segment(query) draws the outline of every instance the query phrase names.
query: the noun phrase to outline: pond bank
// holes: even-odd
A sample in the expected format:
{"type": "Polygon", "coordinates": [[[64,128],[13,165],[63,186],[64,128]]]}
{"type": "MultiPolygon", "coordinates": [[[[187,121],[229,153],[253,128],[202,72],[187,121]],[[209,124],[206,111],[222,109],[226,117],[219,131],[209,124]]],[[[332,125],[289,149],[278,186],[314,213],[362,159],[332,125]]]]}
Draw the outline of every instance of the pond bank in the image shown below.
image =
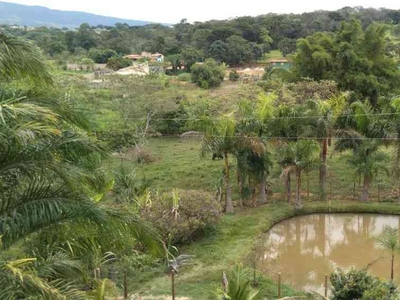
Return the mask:
{"type": "MultiPolygon", "coordinates": [[[[180,249],[181,253],[196,255],[194,265],[186,267],[178,275],[176,280],[178,296],[185,296],[191,299],[202,300],[213,299],[211,295],[216,286],[220,284],[222,272],[231,269],[238,262],[243,262],[251,251],[254,244],[260,237],[262,233],[267,231],[274,225],[285,219],[300,215],[316,213],[372,213],[400,215],[400,205],[383,203],[365,203],[345,201],[333,201],[330,207],[327,202],[315,202],[305,203],[302,209],[296,209],[291,205],[285,203],[269,204],[255,208],[247,208],[233,215],[225,215],[213,233],[202,239],[180,249]]],[[[143,271],[130,286],[149,294],[156,295],[168,294],[170,289],[170,280],[159,270],[143,271]]],[[[277,287],[272,279],[266,278],[262,283],[262,296],[271,299],[277,295],[277,287]]],[[[285,286],[282,291],[284,296],[300,295],[302,293],[285,286]]]]}

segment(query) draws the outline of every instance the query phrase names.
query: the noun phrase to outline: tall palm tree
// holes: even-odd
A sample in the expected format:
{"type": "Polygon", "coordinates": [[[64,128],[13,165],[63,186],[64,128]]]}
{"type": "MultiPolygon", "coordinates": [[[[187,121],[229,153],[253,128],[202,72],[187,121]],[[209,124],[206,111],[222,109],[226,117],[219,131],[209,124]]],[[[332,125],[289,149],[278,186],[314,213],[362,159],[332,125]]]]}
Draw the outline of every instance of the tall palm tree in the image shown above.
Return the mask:
{"type": "Polygon", "coordinates": [[[400,246],[398,229],[387,226],[386,226],[383,231],[382,235],[381,236],[377,238],[377,244],[387,251],[390,252],[391,258],[391,273],[390,277],[392,281],[394,277],[394,264],[395,254],[399,252],[400,252],[400,246]]]}
{"type": "Polygon", "coordinates": [[[309,111],[307,113],[310,117],[310,125],[311,129],[309,133],[312,136],[317,138],[320,145],[320,162],[319,179],[321,199],[326,201],[327,197],[327,162],[328,146],[330,145],[332,137],[334,133],[334,128],[337,118],[342,112],[347,102],[347,94],[342,94],[326,100],[309,100],[307,103],[309,107],[309,111]]]}
{"type": "Polygon", "coordinates": [[[379,142],[373,141],[364,141],[360,146],[355,149],[350,157],[349,156],[348,163],[356,170],[356,174],[360,174],[363,178],[363,185],[360,197],[361,201],[369,201],[369,191],[373,178],[377,176],[380,171],[388,172],[386,165],[388,160],[388,156],[384,153],[379,151],[379,142]]]}
{"type": "Polygon", "coordinates": [[[317,160],[316,152],[318,148],[317,144],[313,141],[309,140],[300,140],[300,141],[289,143],[278,150],[277,154],[280,161],[286,161],[286,166],[282,172],[285,177],[288,173],[292,173],[296,174],[296,196],[295,203],[297,207],[302,207],[301,198],[301,187],[302,171],[310,169],[317,164],[318,158],[317,160]]]}
{"type": "MultiPolygon", "coordinates": [[[[288,147],[287,148],[288,143],[295,142],[303,135],[305,127],[308,127],[308,124],[304,122],[308,119],[303,117],[306,113],[303,106],[284,105],[280,105],[275,111],[274,117],[269,125],[269,134],[273,137],[278,137],[273,140],[279,150],[279,154],[277,158],[278,163],[282,169],[286,169],[291,163],[293,159],[292,157],[292,153],[288,147]]],[[[282,172],[283,179],[284,177],[286,198],[288,202],[291,202],[291,172],[282,172]]]]}
{"type": "Polygon", "coordinates": [[[196,124],[204,133],[202,148],[202,153],[210,152],[223,154],[224,160],[224,173],[226,193],[226,213],[233,213],[234,211],[230,181],[229,156],[234,153],[237,145],[236,127],[236,123],[233,112],[229,114],[225,115],[218,119],[203,118],[196,124]]]}
{"type": "Polygon", "coordinates": [[[356,167],[357,173],[363,177],[363,186],[360,195],[360,201],[368,201],[369,193],[369,188],[374,177],[380,169],[386,171],[382,164],[387,160],[386,156],[379,152],[380,145],[384,144],[386,138],[390,137],[392,129],[390,123],[383,119],[377,117],[371,105],[367,102],[358,102],[353,103],[343,116],[339,117],[337,123],[338,129],[336,130],[338,138],[335,144],[335,149],[341,151],[352,150],[353,156],[348,162],[356,167]]]}
{"type": "Polygon", "coordinates": [[[267,202],[266,185],[268,174],[272,165],[269,152],[267,150],[266,140],[262,138],[271,132],[269,126],[272,121],[275,108],[275,102],[277,98],[275,94],[271,94],[267,95],[263,94],[259,94],[254,101],[246,100],[239,103],[239,118],[240,120],[237,125],[239,132],[250,135],[254,134],[253,143],[245,143],[252,149],[240,149],[240,150],[237,156],[238,160],[238,167],[247,168],[250,172],[243,172],[251,175],[259,182],[259,203],[263,204],[267,202]],[[243,164],[241,164],[241,160],[245,160],[243,164]]]}

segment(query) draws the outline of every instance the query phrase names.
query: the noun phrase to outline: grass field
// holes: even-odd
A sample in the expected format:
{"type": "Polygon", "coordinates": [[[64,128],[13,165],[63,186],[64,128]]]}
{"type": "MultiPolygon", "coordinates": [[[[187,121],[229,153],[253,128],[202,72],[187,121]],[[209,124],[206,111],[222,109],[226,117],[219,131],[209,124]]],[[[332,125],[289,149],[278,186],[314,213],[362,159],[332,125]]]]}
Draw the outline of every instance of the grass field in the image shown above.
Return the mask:
{"type": "Polygon", "coordinates": [[[269,52],[264,54],[264,56],[262,60],[262,62],[267,62],[268,60],[275,59],[284,59],[282,52],[279,50],[272,50],[269,52]]]}
{"type": "MultiPolygon", "coordinates": [[[[145,177],[152,188],[163,190],[173,188],[203,190],[214,192],[221,182],[223,165],[221,160],[211,160],[211,154],[204,157],[200,155],[201,142],[196,140],[182,140],[170,136],[169,138],[158,138],[149,140],[146,148],[152,155],[154,162],[143,166],[145,177]]],[[[359,187],[358,177],[347,163],[347,158],[351,153],[336,153],[328,158],[328,192],[335,200],[352,200],[354,195],[354,184],[356,184],[355,195],[358,199],[359,187]]],[[[378,186],[379,184],[381,201],[392,201],[396,197],[392,182],[386,173],[381,173],[374,181],[371,190],[371,199],[378,200],[378,186]]],[[[319,200],[318,192],[319,176],[318,170],[313,170],[309,174],[304,173],[302,178],[303,200],[319,200]],[[307,199],[307,185],[309,185],[310,199],[307,199]]],[[[277,202],[283,199],[284,186],[283,181],[280,177],[281,171],[280,167],[275,163],[272,170],[270,178],[273,184],[273,197],[277,202]]],[[[230,165],[232,172],[231,179],[235,197],[239,196],[236,181],[236,160],[231,156],[230,165]]],[[[113,169],[120,165],[120,159],[113,158],[111,162],[113,169]]],[[[142,170],[136,164],[138,175],[143,176],[142,170]]],[[[126,165],[135,165],[132,161],[125,161],[126,165]]],[[[390,154],[390,149],[384,148],[382,150],[390,154]]],[[[273,146],[270,152],[274,153],[273,146]]],[[[292,180],[293,187],[294,191],[294,180],[292,180]]]]}

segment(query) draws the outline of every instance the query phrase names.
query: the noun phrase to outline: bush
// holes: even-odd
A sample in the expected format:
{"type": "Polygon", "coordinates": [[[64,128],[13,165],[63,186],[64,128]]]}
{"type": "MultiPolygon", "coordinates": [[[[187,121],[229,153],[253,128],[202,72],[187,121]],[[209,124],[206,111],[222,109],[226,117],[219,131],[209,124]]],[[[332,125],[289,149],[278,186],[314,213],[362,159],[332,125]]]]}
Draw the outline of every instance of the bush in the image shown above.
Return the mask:
{"type": "Polygon", "coordinates": [[[230,72],[229,76],[229,80],[234,82],[238,81],[240,77],[239,73],[235,70],[234,70],[230,72]]]}
{"type": "Polygon", "coordinates": [[[102,64],[107,62],[111,57],[115,57],[119,55],[113,50],[109,49],[105,50],[91,49],[89,52],[88,56],[96,63],[102,64]]]}
{"type": "Polygon", "coordinates": [[[206,228],[216,224],[220,218],[221,212],[221,208],[219,203],[212,194],[200,191],[188,191],[181,190],[171,193],[166,193],[153,195],[152,205],[142,213],[145,219],[151,222],[161,233],[164,239],[171,238],[174,243],[182,243],[190,241],[194,238],[204,234],[206,228]]]}
{"type": "Polygon", "coordinates": [[[207,59],[204,64],[196,64],[191,68],[192,82],[195,83],[202,88],[206,89],[220,86],[224,79],[225,73],[225,68],[223,65],[219,65],[215,60],[211,59],[207,59]]]}
{"type": "Polygon", "coordinates": [[[179,81],[190,82],[191,82],[192,78],[190,73],[183,73],[179,74],[177,78],[179,81]]]}
{"type": "Polygon", "coordinates": [[[339,269],[332,274],[330,279],[332,286],[333,300],[364,299],[362,300],[382,299],[391,300],[398,299],[399,294],[396,286],[392,283],[381,280],[371,275],[365,270],[350,269],[347,273],[339,269]]]}
{"type": "Polygon", "coordinates": [[[112,57],[108,59],[106,67],[115,71],[116,71],[120,69],[128,67],[132,65],[132,61],[128,59],[126,59],[119,57],[112,57]]]}

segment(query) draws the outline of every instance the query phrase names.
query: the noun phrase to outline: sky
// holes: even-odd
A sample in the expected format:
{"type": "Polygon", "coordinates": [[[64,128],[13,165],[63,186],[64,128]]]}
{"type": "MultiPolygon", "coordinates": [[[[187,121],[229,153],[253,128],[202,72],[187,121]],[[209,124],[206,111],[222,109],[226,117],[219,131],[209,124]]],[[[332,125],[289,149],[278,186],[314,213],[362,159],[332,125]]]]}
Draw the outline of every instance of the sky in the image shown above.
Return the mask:
{"type": "Polygon", "coordinates": [[[81,11],[102,15],[129,19],[168,23],[177,23],[182,19],[186,18],[189,22],[200,21],[204,21],[214,19],[225,19],[234,18],[240,16],[254,16],[269,13],[299,13],[317,10],[335,10],[347,6],[358,6],[378,8],[382,7],[394,9],[400,9],[400,0],[304,0],[287,0],[283,1],[269,0],[247,0],[243,1],[235,0],[203,0],[199,1],[181,0],[153,0],[149,1],[137,0],[115,0],[109,1],[105,0],[3,0],[1,1],[30,5],[39,5],[54,9],[64,10],[81,11]]]}

